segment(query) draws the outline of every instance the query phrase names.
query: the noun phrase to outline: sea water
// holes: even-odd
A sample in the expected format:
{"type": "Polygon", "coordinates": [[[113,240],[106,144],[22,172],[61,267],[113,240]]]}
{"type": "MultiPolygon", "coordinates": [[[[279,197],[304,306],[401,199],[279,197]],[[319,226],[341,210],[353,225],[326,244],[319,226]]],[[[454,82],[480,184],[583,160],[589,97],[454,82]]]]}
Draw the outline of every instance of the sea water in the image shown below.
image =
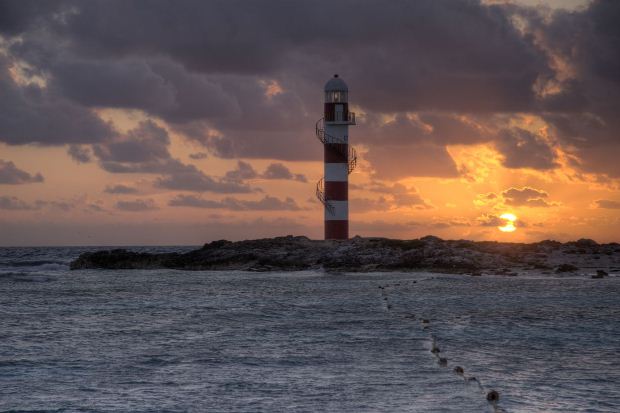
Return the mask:
{"type": "MultiPolygon", "coordinates": [[[[98,248],[0,248],[0,411],[32,411],[153,412],[157,411],[268,412],[290,411],[307,412],[620,412],[620,277],[597,279],[551,276],[477,277],[423,273],[373,273],[275,272],[271,273],[152,270],[109,271],[93,270],[68,271],[68,262],[84,251],[98,248]],[[485,398],[490,389],[499,392],[499,402],[491,405],[485,398]],[[454,374],[456,365],[464,368],[464,375],[454,374]],[[438,363],[440,356],[448,362],[444,367],[438,363]],[[434,345],[440,352],[430,353],[434,345]]],[[[143,251],[183,251],[189,248],[137,248],[143,251]]]]}

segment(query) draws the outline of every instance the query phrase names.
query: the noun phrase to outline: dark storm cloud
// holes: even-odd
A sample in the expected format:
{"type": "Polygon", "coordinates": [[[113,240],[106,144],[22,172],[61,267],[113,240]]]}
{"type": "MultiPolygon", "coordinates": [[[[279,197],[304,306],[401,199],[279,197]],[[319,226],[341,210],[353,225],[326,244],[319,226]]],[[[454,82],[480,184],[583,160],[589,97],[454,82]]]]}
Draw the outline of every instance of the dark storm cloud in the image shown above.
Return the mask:
{"type": "Polygon", "coordinates": [[[511,168],[529,168],[541,170],[546,170],[558,167],[556,154],[551,146],[539,136],[520,128],[514,128],[501,131],[498,141],[496,143],[496,148],[503,156],[502,164],[506,167],[511,168]]]}
{"type": "Polygon", "coordinates": [[[0,159],[0,184],[8,184],[15,185],[31,183],[37,183],[45,181],[43,177],[40,173],[32,174],[29,173],[16,167],[13,162],[0,159]]]}
{"type": "Polygon", "coordinates": [[[566,91],[550,99],[555,106],[549,113],[543,113],[543,118],[553,126],[552,130],[561,143],[567,147],[577,160],[574,165],[583,171],[604,174],[616,178],[620,177],[620,164],[616,161],[620,153],[620,119],[617,115],[617,109],[620,105],[620,27],[620,2],[609,0],[596,0],[579,12],[557,11],[552,20],[547,21],[537,16],[528,15],[528,21],[537,29],[543,43],[557,55],[566,60],[574,76],[565,86],[566,91]]]}
{"type": "Polygon", "coordinates": [[[51,69],[54,76],[52,86],[62,91],[64,95],[86,106],[101,107],[132,108],[143,110],[172,122],[181,122],[194,119],[213,118],[231,115],[238,112],[235,98],[224,91],[219,83],[205,76],[188,72],[179,64],[162,59],[149,61],[141,60],[123,59],[118,61],[62,61],[54,64],[51,69]]]}
{"type": "Polygon", "coordinates": [[[186,195],[180,194],[169,201],[168,205],[173,206],[203,208],[226,209],[233,211],[297,211],[301,209],[293,199],[288,197],[283,200],[276,197],[266,195],[261,199],[257,201],[249,200],[241,200],[231,197],[227,197],[220,201],[210,200],[192,195],[186,195]]]}
{"type": "MultiPolygon", "coordinates": [[[[328,73],[340,72],[351,87],[351,100],[368,114],[351,136],[369,146],[369,159],[377,173],[384,176],[458,176],[458,172],[444,145],[495,142],[509,168],[552,169],[557,163],[548,143],[529,137],[492,133],[495,127],[486,114],[536,113],[552,125],[551,131],[560,146],[573,154],[576,166],[584,171],[620,177],[618,158],[620,121],[616,115],[620,94],[618,46],[620,3],[611,1],[595,1],[583,10],[546,12],[514,5],[486,5],[474,0],[418,1],[321,1],[305,3],[272,0],[255,3],[238,1],[178,2],[159,0],[144,4],[137,1],[42,2],[3,1],[0,31],[8,41],[8,59],[28,63],[28,71],[46,79],[48,87],[17,85],[4,71],[0,81],[0,140],[11,143],[100,143],[117,134],[88,108],[135,108],[165,120],[174,129],[203,144],[216,156],[231,158],[266,158],[288,160],[320,159],[320,147],[312,138],[312,125],[321,111],[322,87],[328,73]],[[387,162],[386,154],[403,152],[423,166],[397,169],[387,162]],[[575,74],[564,80],[553,63],[560,55],[575,74]],[[396,122],[383,125],[372,118],[373,113],[396,114],[396,122]],[[324,17],[326,8],[335,16],[346,16],[335,23],[324,17]],[[436,156],[436,165],[423,165],[430,156],[436,156]],[[547,92],[553,83],[560,85],[559,91],[547,92]],[[419,113],[414,121],[404,113],[419,113]]],[[[101,163],[107,170],[122,170],[129,165],[101,163]]]]}
{"type": "Polygon", "coordinates": [[[195,71],[207,73],[274,74],[294,60],[300,66],[309,55],[314,57],[313,65],[303,71],[340,66],[356,84],[378,84],[359,94],[360,103],[374,110],[407,110],[417,107],[452,110],[463,106],[483,110],[512,110],[529,107],[533,98],[530,86],[539,74],[547,70],[544,57],[510,25],[509,16],[501,7],[486,7],[473,1],[365,2],[345,1],[333,2],[325,0],[311,3],[272,1],[250,4],[238,1],[186,2],[180,8],[178,3],[169,1],[150,2],[148,7],[134,1],[104,2],[80,2],[73,5],[79,12],[68,14],[57,30],[68,39],[71,52],[93,58],[117,58],[129,56],[164,55],[195,71]],[[326,8],[335,16],[347,16],[334,24],[324,17],[326,8]]]}
{"type": "Polygon", "coordinates": [[[0,55],[0,141],[10,144],[26,144],[30,143],[49,144],[74,143],[87,143],[100,141],[112,134],[112,128],[89,110],[82,107],[46,88],[41,87],[31,83],[26,86],[20,86],[13,80],[9,72],[8,61],[0,55]]]}

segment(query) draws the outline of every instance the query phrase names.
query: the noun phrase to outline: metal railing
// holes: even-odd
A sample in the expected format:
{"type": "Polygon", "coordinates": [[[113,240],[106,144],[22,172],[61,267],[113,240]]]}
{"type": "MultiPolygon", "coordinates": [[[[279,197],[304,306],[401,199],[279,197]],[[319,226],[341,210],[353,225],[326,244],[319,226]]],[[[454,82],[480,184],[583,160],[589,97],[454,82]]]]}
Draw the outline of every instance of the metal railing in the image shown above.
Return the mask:
{"type": "MultiPolygon", "coordinates": [[[[347,173],[351,174],[355,168],[357,163],[357,157],[356,150],[352,147],[347,145],[345,148],[346,141],[344,139],[335,137],[326,133],[324,127],[324,119],[322,118],[316,122],[315,129],[316,136],[323,145],[333,145],[333,149],[338,153],[347,164],[347,173]]],[[[324,177],[317,182],[316,189],[316,195],[320,202],[321,202],[331,215],[335,215],[335,208],[329,201],[325,193],[324,182],[324,177]]],[[[354,113],[353,115],[353,122],[354,120],[354,113]]]]}
{"type": "Polygon", "coordinates": [[[331,215],[335,215],[335,209],[333,205],[329,201],[326,197],[324,187],[324,178],[322,178],[317,182],[316,189],[316,195],[320,202],[321,202],[331,215]]]}

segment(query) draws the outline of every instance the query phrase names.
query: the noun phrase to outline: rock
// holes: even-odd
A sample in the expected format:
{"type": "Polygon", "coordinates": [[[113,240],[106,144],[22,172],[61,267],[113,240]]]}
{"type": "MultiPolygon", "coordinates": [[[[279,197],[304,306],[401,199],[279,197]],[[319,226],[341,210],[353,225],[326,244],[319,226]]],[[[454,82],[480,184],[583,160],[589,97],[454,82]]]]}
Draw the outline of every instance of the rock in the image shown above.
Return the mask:
{"type": "Polygon", "coordinates": [[[463,375],[464,373],[464,369],[462,367],[458,366],[457,365],[454,369],[454,371],[456,374],[463,375]]]}
{"type": "Polygon", "coordinates": [[[492,390],[488,392],[486,396],[487,401],[491,402],[495,402],[499,401],[499,394],[497,391],[493,390],[492,390]]]}
{"type": "Polygon", "coordinates": [[[438,363],[439,365],[443,367],[447,366],[448,362],[447,358],[439,358],[438,363]]]}
{"type": "Polygon", "coordinates": [[[577,271],[579,268],[571,264],[562,264],[557,267],[555,272],[558,273],[570,272],[577,271]]]}
{"type": "Polygon", "coordinates": [[[432,236],[410,240],[356,237],[349,240],[338,241],[310,240],[306,236],[288,236],[231,242],[226,240],[219,240],[204,244],[202,248],[185,253],[146,253],[122,249],[88,252],[82,254],[71,263],[71,269],[149,269],[166,268],[184,270],[219,270],[280,271],[321,270],[335,273],[356,271],[360,272],[381,271],[432,271],[477,276],[498,271],[503,275],[516,276],[514,269],[530,266],[543,270],[556,267],[558,272],[569,272],[579,269],[574,265],[587,266],[588,261],[604,253],[611,253],[610,264],[619,247],[615,244],[597,244],[589,239],[563,244],[553,241],[529,244],[458,240],[448,241],[432,236]],[[583,251],[586,255],[573,255],[575,265],[562,263],[561,253],[583,251]]]}
{"type": "Polygon", "coordinates": [[[423,319],[421,321],[423,324],[427,324],[431,322],[427,319],[423,319]]]}
{"type": "Polygon", "coordinates": [[[583,238],[576,241],[575,244],[580,247],[595,247],[599,245],[597,242],[591,239],[583,239],[583,238]]]}
{"type": "Polygon", "coordinates": [[[601,270],[597,270],[597,271],[596,275],[592,275],[591,278],[596,279],[600,279],[605,277],[609,275],[608,274],[606,271],[601,270]]]}

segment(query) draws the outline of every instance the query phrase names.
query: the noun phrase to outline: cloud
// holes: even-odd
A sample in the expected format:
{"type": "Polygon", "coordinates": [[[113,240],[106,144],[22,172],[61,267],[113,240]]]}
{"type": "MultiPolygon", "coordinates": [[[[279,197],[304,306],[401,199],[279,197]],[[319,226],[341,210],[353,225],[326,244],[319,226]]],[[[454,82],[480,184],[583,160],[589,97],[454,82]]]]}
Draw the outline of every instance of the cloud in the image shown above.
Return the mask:
{"type": "Polygon", "coordinates": [[[105,193],[114,194],[135,194],[139,192],[137,188],[130,186],[122,184],[117,184],[115,185],[111,185],[107,186],[104,190],[105,193]]]}
{"type": "Polygon", "coordinates": [[[295,180],[301,182],[307,182],[307,178],[302,174],[293,174],[286,166],[281,163],[271,163],[266,169],[261,176],[262,178],[267,179],[272,179],[295,180]]]}
{"type": "Polygon", "coordinates": [[[30,203],[13,196],[0,196],[0,209],[9,210],[39,210],[43,208],[48,208],[65,212],[72,210],[74,207],[73,203],[65,201],[57,201],[37,200],[30,203]]]}
{"type": "Polygon", "coordinates": [[[135,200],[123,200],[117,201],[115,205],[116,209],[124,211],[135,212],[139,212],[153,210],[159,209],[155,203],[152,199],[145,199],[147,200],[139,199],[135,200]]]}
{"type": "Polygon", "coordinates": [[[415,187],[408,187],[400,183],[388,184],[382,181],[374,180],[369,183],[362,185],[349,184],[349,188],[353,190],[365,190],[378,193],[385,194],[377,199],[373,199],[361,198],[357,199],[362,205],[362,210],[371,210],[368,208],[376,208],[380,210],[388,209],[394,207],[413,207],[419,209],[426,209],[433,208],[422,197],[415,187]]]}
{"type": "Polygon", "coordinates": [[[7,210],[28,210],[37,209],[37,205],[32,205],[25,202],[16,197],[3,195],[4,196],[0,196],[0,209],[7,210]]]}
{"type": "Polygon", "coordinates": [[[235,169],[228,171],[225,175],[225,179],[238,182],[249,179],[254,179],[260,176],[255,170],[252,165],[246,162],[242,161],[238,161],[235,169]]]}
{"type": "Polygon", "coordinates": [[[595,201],[596,207],[606,209],[620,209],[620,202],[618,201],[610,200],[600,199],[595,201]]]}
{"type": "MultiPolygon", "coordinates": [[[[407,112],[423,110],[488,112],[525,109],[535,100],[530,87],[539,75],[548,71],[545,57],[513,27],[508,9],[469,2],[393,2],[388,8],[380,1],[333,4],[327,1],[294,7],[270,0],[255,8],[234,1],[223,4],[189,3],[180,6],[161,1],[151,3],[148,14],[132,2],[86,3],[67,1],[39,8],[12,2],[5,6],[16,19],[5,30],[19,40],[9,49],[12,56],[47,74],[48,89],[78,107],[135,108],[179,126],[198,121],[221,132],[219,136],[196,137],[218,156],[298,160],[318,159],[321,153],[310,128],[322,110],[318,102],[315,116],[310,109],[334,63],[345,73],[351,85],[357,85],[356,102],[369,112],[407,112]],[[336,27],[326,23],[320,10],[327,7],[348,17],[336,27]],[[410,24],[419,15],[425,15],[425,25],[410,24]],[[161,32],[163,18],[170,30],[161,32]],[[377,65],[376,61],[390,61],[394,63],[377,65]]],[[[437,130],[437,142],[480,140],[475,128],[453,116],[428,115],[422,120],[437,130]]]]}
{"type": "Polygon", "coordinates": [[[246,193],[253,192],[253,189],[247,185],[236,182],[214,178],[205,174],[192,165],[180,165],[173,172],[158,178],[155,181],[155,185],[161,188],[177,190],[183,190],[201,192],[230,193],[246,193]]]}
{"type": "Polygon", "coordinates": [[[262,179],[272,179],[293,180],[301,182],[307,182],[307,178],[302,174],[293,174],[286,166],[281,163],[272,163],[268,165],[264,172],[259,174],[250,163],[238,160],[236,168],[226,173],[224,179],[236,182],[241,182],[244,180],[261,178],[262,179]]]}
{"type": "Polygon", "coordinates": [[[5,161],[0,158],[0,184],[8,184],[15,185],[31,183],[39,183],[44,181],[43,176],[39,173],[31,174],[16,167],[14,163],[10,161],[5,161]]]}
{"type": "Polygon", "coordinates": [[[124,135],[120,135],[103,143],[94,146],[94,151],[103,169],[113,173],[152,172],[163,172],[174,163],[168,150],[170,140],[167,131],[150,120],[140,122],[137,127],[129,131],[124,135]]]}
{"type": "Polygon", "coordinates": [[[386,197],[381,196],[375,199],[369,198],[354,198],[350,199],[349,206],[351,214],[373,211],[383,211],[388,210],[390,206],[390,202],[386,197]]]}
{"type": "MultiPolygon", "coordinates": [[[[459,174],[445,145],[492,143],[502,155],[504,167],[548,170],[558,167],[558,153],[565,152],[574,157],[574,167],[584,172],[620,177],[617,107],[620,103],[620,57],[616,54],[620,5],[611,1],[592,1],[579,10],[557,10],[473,1],[393,1],[387,6],[379,0],[363,2],[344,1],[334,4],[326,0],[301,5],[269,0],[251,6],[234,0],[225,3],[152,1],[147,12],[136,2],[80,2],[69,0],[44,2],[4,1],[0,26],[7,49],[0,65],[0,141],[12,144],[97,144],[114,139],[119,133],[95,114],[100,108],[135,109],[156,118],[207,148],[213,155],[230,159],[319,160],[322,150],[312,135],[312,126],[321,113],[320,94],[326,75],[338,68],[351,87],[351,102],[362,109],[358,127],[351,131],[351,142],[362,142],[368,149],[367,159],[378,176],[393,179],[411,176],[455,177],[459,174]],[[548,136],[543,137],[517,128],[507,120],[501,129],[495,117],[511,118],[522,114],[533,115],[548,127],[548,136]],[[326,22],[321,9],[348,16],[336,26],[326,22]],[[17,79],[8,69],[23,68],[23,79],[17,79]],[[390,154],[398,157],[391,165],[390,154]],[[415,23],[424,15],[424,24],[415,23]]],[[[142,164],[142,171],[175,167],[174,162],[142,164]]],[[[109,171],[127,170],[128,163],[100,162],[109,171]]]]}
{"type": "Polygon", "coordinates": [[[190,158],[194,160],[200,160],[208,158],[208,154],[204,152],[197,152],[189,155],[190,158]]]}
{"type": "Polygon", "coordinates": [[[89,163],[92,159],[92,153],[89,147],[82,145],[70,145],[67,152],[73,160],[79,163],[89,163]]]}
{"type": "Polygon", "coordinates": [[[209,208],[213,208],[226,209],[234,211],[297,211],[301,209],[293,199],[288,197],[283,200],[267,195],[258,201],[244,200],[240,200],[236,198],[227,197],[220,201],[208,200],[197,196],[180,194],[169,201],[168,205],[180,207],[209,208]]]}
{"type": "Polygon", "coordinates": [[[488,227],[490,227],[501,226],[505,224],[505,220],[502,219],[495,215],[491,214],[484,214],[476,218],[476,222],[477,222],[479,226],[488,227]]]}
{"type": "Polygon", "coordinates": [[[51,67],[53,75],[51,86],[62,91],[65,96],[87,107],[107,107],[139,109],[172,122],[181,122],[194,119],[213,118],[228,116],[238,111],[237,104],[233,97],[226,93],[218,82],[206,76],[185,70],[182,65],[168,59],[155,58],[147,59],[138,57],[103,61],[83,60],[79,58],[60,60],[51,67]]]}
{"type": "Polygon", "coordinates": [[[541,170],[546,170],[556,168],[559,166],[556,155],[551,146],[540,137],[526,130],[519,128],[514,128],[507,130],[503,130],[500,134],[500,138],[496,143],[497,150],[502,154],[503,158],[502,164],[508,168],[529,168],[541,170]]]}
{"type": "Polygon", "coordinates": [[[502,192],[502,195],[506,204],[513,206],[542,207],[556,206],[558,204],[547,201],[548,195],[545,191],[527,187],[521,188],[510,188],[502,192]]]}
{"type": "Polygon", "coordinates": [[[110,140],[94,146],[94,152],[102,168],[110,173],[137,173],[160,174],[155,180],[155,185],[160,188],[204,192],[208,191],[222,193],[243,193],[252,192],[252,188],[244,184],[226,179],[212,177],[207,175],[191,164],[186,164],[172,157],[169,151],[170,139],[167,131],[151,120],[147,120],[142,122],[135,128],[110,140]]]}
{"type": "Polygon", "coordinates": [[[111,136],[113,128],[89,110],[75,104],[53,90],[49,90],[32,83],[23,86],[16,83],[9,72],[9,62],[0,53],[0,89],[2,93],[0,100],[0,141],[13,145],[35,143],[49,145],[68,143],[82,143],[97,142],[111,136]]]}
{"type": "Polygon", "coordinates": [[[498,195],[492,192],[484,194],[478,194],[474,200],[473,203],[477,206],[483,206],[496,203],[499,197],[498,195]]]}
{"type": "Polygon", "coordinates": [[[413,176],[436,177],[453,178],[458,176],[458,173],[455,162],[447,151],[445,147],[432,144],[422,144],[418,145],[412,144],[411,145],[395,146],[372,146],[364,157],[370,161],[375,172],[376,177],[382,179],[392,179],[397,180],[413,176]]]}

